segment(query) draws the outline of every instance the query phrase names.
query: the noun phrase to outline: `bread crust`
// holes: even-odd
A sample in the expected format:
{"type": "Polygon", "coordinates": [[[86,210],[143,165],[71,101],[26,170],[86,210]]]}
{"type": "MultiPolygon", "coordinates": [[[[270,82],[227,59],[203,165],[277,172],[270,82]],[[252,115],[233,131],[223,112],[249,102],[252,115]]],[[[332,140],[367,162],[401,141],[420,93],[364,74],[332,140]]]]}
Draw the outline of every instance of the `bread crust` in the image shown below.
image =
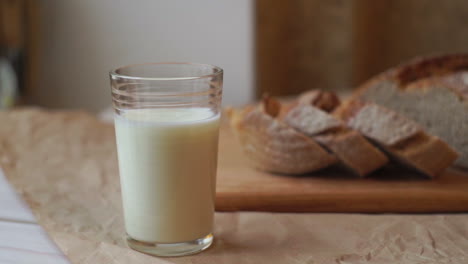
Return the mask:
{"type": "Polygon", "coordinates": [[[338,96],[333,92],[329,91],[325,91],[316,89],[317,90],[313,90],[307,91],[299,95],[297,102],[299,104],[308,105],[312,105],[326,112],[330,112],[339,106],[341,102],[338,96]]]}
{"type": "Polygon", "coordinates": [[[343,129],[340,131],[315,136],[314,139],[323,145],[337,156],[342,163],[360,177],[363,177],[371,173],[387,164],[389,160],[385,154],[374,146],[358,132],[350,129],[343,129]]]}
{"type": "MultiPolygon", "coordinates": [[[[358,97],[369,88],[374,86],[379,83],[386,82],[391,83],[399,89],[404,90],[409,88],[424,89],[427,85],[431,85],[435,82],[438,82],[438,79],[456,72],[464,71],[468,71],[468,54],[447,54],[445,55],[439,55],[418,57],[389,69],[380,74],[377,75],[359,86],[357,90],[353,93],[352,98],[358,97]],[[412,84],[419,81],[428,78],[432,80],[416,86],[412,86],[412,84]]],[[[451,85],[448,87],[461,96],[468,96],[461,91],[467,90],[459,85],[451,85]]]]}

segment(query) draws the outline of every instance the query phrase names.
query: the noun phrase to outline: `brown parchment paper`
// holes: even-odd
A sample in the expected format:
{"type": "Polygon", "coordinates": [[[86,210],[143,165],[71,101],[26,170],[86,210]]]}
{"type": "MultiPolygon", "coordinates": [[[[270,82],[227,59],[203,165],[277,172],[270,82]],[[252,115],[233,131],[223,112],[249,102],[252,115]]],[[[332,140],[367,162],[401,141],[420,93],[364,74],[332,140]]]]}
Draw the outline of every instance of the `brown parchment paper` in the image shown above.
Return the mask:
{"type": "Polygon", "coordinates": [[[157,258],[128,249],[124,241],[124,233],[113,126],[101,122],[91,115],[80,112],[48,112],[36,109],[24,109],[0,113],[0,164],[9,180],[31,207],[38,221],[73,263],[299,263],[468,263],[468,214],[428,215],[370,215],[348,214],[281,214],[244,212],[232,213],[216,213],[215,240],[213,247],[198,255],[175,258],[157,258]]]}

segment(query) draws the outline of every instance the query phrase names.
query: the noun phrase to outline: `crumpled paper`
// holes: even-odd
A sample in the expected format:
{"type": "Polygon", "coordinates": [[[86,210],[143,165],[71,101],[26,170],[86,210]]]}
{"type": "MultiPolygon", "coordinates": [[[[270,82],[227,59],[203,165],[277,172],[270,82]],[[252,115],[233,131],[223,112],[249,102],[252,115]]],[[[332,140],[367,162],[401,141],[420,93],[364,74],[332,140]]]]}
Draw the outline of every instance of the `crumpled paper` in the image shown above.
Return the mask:
{"type": "Polygon", "coordinates": [[[215,213],[215,243],[209,250],[197,255],[175,258],[157,258],[131,250],[125,245],[123,222],[113,126],[101,122],[91,115],[83,112],[48,112],[36,109],[26,109],[0,113],[0,164],[9,180],[30,206],[38,221],[73,263],[265,263],[440,263],[468,263],[468,214],[426,215],[392,215],[257,213],[251,212],[215,213]]]}

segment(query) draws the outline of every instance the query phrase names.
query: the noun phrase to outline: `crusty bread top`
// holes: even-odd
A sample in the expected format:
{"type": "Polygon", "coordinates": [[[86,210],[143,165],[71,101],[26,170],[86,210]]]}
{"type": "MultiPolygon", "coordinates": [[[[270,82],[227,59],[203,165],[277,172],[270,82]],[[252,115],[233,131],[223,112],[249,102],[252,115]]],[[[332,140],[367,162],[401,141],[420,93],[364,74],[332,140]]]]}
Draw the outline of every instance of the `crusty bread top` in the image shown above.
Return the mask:
{"type": "Polygon", "coordinates": [[[405,88],[405,90],[422,90],[427,89],[434,86],[445,87],[450,89],[455,92],[458,96],[463,97],[468,97],[468,71],[460,71],[458,72],[452,72],[452,73],[440,76],[429,77],[415,81],[409,84],[405,88]]]}
{"type": "Polygon", "coordinates": [[[268,95],[264,95],[261,102],[260,106],[264,112],[274,118],[276,118],[280,113],[281,109],[281,105],[279,101],[278,101],[274,98],[268,95]]]}
{"type": "Polygon", "coordinates": [[[405,85],[418,80],[430,77],[441,76],[455,72],[468,70],[468,54],[450,54],[446,55],[427,56],[415,58],[407,62],[390,69],[375,78],[380,78],[384,77],[395,80],[401,85],[405,85]]]}
{"type": "Polygon", "coordinates": [[[461,96],[468,96],[464,91],[468,91],[468,82],[464,81],[460,83],[459,78],[454,78],[452,75],[462,72],[468,72],[468,54],[451,54],[447,55],[419,57],[397,66],[386,71],[363,83],[353,95],[352,98],[359,97],[368,88],[386,82],[394,85],[400,89],[418,88],[423,89],[429,85],[440,84],[451,89],[461,96]],[[422,86],[420,81],[427,79],[422,86]],[[419,83],[418,85],[414,85],[415,81],[419,83]]]}
{"type": "Polygon", "coordinates": [[[326,112],[332,112],[336,107],[340,105],[340,100],[337,95],[333,92],[320,90],[316,89],[317,90],[311,90],[303,93],[299,95],[298,100],[297,100],[299,104],[312,105],[326,112]]]}
{"type": "Polygon", "coordinates": [[[392,76],[398,81],[400,85],[405,85],[418,80],[430,77],[441,76],[455,72],[466,70],[468,70],[468,54],[450,54],[450,55],[423,57],[414,59],[405,64],[399,66],[393,69],[392,76]]]}

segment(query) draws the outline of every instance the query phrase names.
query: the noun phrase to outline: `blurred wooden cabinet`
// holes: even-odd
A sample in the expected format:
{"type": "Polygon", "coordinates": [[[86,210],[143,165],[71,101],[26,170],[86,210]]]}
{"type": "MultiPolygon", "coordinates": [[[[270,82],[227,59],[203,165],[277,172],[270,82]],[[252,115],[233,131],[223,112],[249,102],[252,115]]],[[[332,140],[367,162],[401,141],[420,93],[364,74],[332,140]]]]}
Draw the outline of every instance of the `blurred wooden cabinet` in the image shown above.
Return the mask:
{"type": "Polygon", "coordinates": [[[468,52],[468,1],[463,0],[440,1],[436,0],[354,0],[256,0],[256,73],[257,96],[266,93],[273,95],[289,95],[316,88],[335,90],[349,89],[361,83],[373,75],[412,57],[437,53],[468,52]]]}
{"type": "Polygon", "coordinates": [[[350,59],[351,33],[347,28],[351,19],[351,11],[352,1],[344,0],[333,1],[317,0],[256,0],[256,70],[257,96],[266,93],[277,96],[296,94],[308,89],[318,88],[323,89],[335,89],[349,86],[351,76],[349,70],[351,63],[350,59]]]}
{"type": "Polygon", "coordinates": [[[36,88],[38,75],[39,45],[39,1],[37,0],[0,0],[0,56],[8,59],[11,63],[16,72],[19,86],[19,102],[27,102],[28,96],[31,90],[36,88]]]}
{"type": "Polygon", "coordinates": [[[468,52],[468,0],[452,0],[448,1],[428,0],[354,0],[352,25],[353,39],[353,83],[358,84],[383,70],[416,56],[432,54],[468,52]]]}

